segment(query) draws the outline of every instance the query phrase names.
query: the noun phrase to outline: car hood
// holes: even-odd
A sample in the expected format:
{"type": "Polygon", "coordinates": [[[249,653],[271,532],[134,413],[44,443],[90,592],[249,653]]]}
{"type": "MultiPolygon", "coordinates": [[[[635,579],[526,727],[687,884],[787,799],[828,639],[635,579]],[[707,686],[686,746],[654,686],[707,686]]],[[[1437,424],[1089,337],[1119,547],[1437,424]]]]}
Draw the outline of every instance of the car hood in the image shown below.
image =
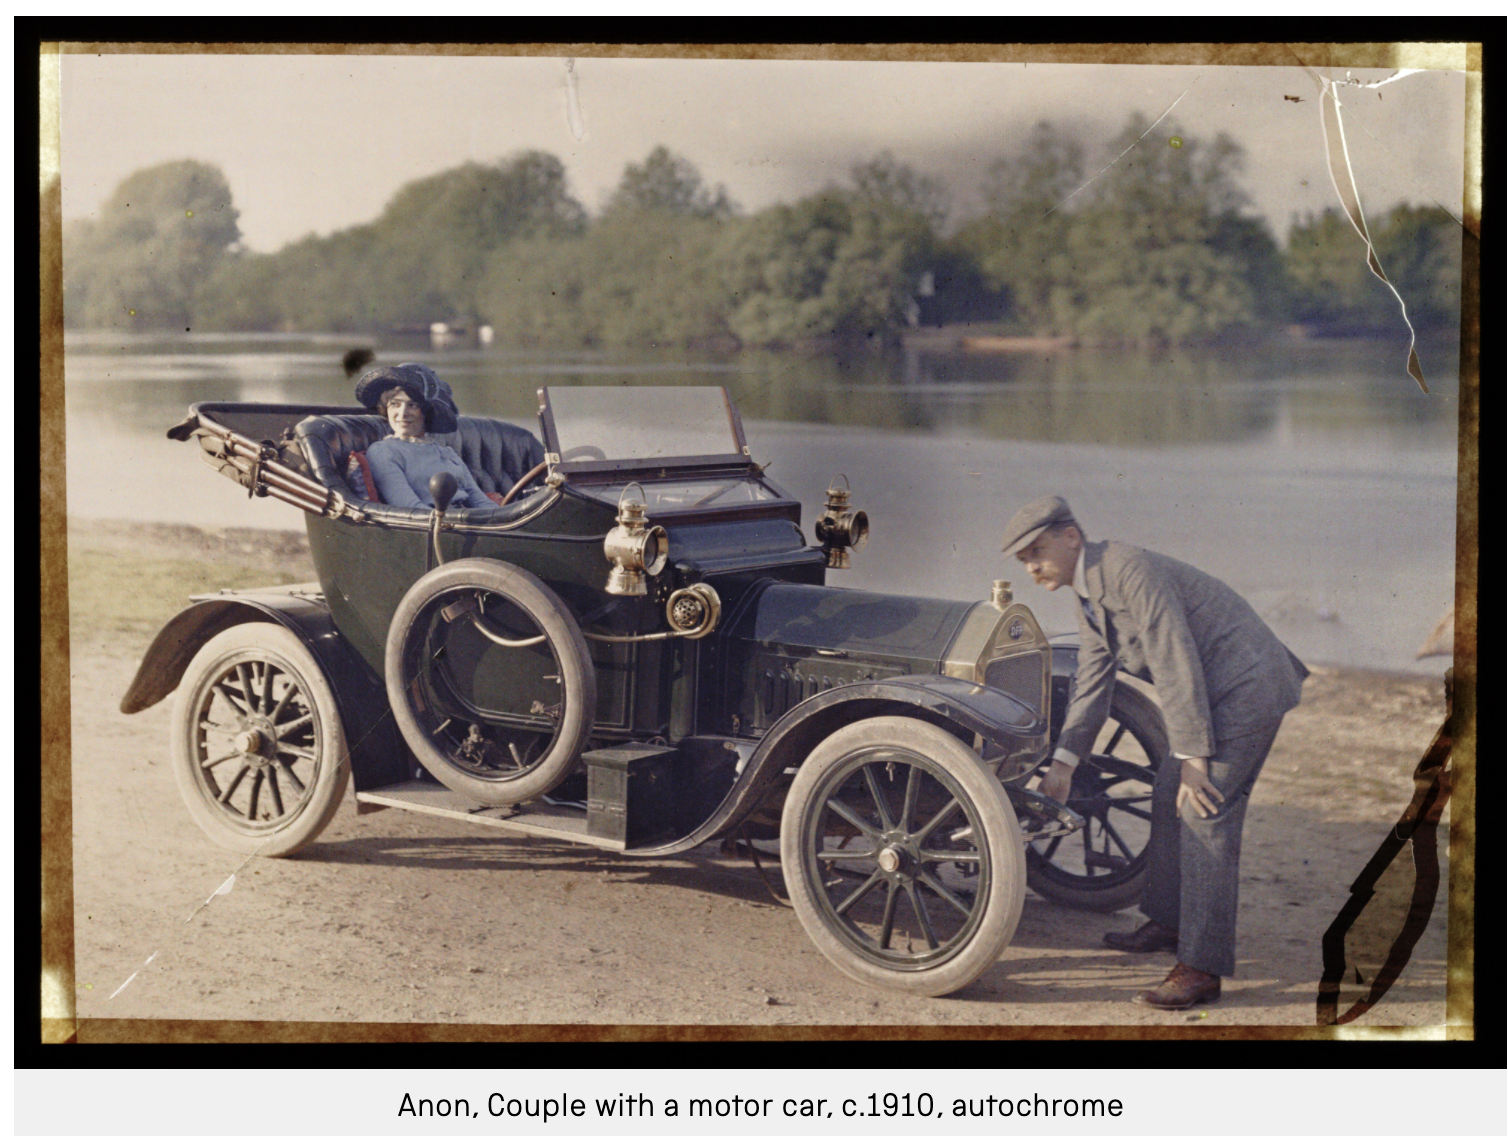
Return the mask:
{"type": "Polygon", "coordinates": [[[792,584],[773,584],[761,589],[724,631],[726,636],[764,646],[899,659],[939,662],[975,603],[894,595],[830,587],[792,584]]]}

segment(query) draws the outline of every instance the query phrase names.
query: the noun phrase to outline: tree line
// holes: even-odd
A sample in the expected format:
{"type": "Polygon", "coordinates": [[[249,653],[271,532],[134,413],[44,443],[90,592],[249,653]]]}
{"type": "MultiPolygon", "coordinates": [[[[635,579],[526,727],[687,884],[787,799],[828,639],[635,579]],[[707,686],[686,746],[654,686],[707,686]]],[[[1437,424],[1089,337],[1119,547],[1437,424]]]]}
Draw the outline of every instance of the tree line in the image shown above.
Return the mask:
{"type": "MultiPolygon", "coordinates": [[[[472,162],[404,185],[376,220],[260,255],[243,248],[231,189],[218,167],[185,160],[138,171],[122,181],[97,217],[64,228],[65,318],[69,327],[375,333],[444,323],[491,327],[502,344],[557,347],[677,345],[890,345],[909,327],[971,322],[1003,334],[1134,345],[1203,343],[1256,335],[1296,323],[1317,334],[1377,334],[1398,327],[1398,301],[1367,271],[1358,235],[1335,209],[1295,222],[1281,248],[1239,188],[1242,148],[1223,133],[1208,143],[1176,135],[1152,142],[1146,120],[1132,115],[1110,150],[1122,158],[1094,174],[1080,143],[1045,121],[984,171],[982,212],[952,227],[946,187],[886,153],[852,168],[846,182],[747,215],[684,158],[661,146],[628,167],[595,217],[570,194],[563,164],[552,154],[530,150],[490,164],[472,162]]],[[[1401,205],[1372,224],[1377,253],[1421,333],[1454,329],[1459,301],[1460,228],[1439,210],[1401,205]]]]}

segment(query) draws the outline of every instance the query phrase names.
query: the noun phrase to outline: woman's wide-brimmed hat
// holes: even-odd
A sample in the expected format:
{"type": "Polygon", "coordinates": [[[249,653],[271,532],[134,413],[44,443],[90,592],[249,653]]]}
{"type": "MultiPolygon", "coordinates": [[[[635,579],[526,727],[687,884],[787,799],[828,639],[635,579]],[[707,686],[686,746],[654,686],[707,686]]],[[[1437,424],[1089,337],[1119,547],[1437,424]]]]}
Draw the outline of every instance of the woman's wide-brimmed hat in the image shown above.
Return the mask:
{"type": "Polygon", "coordinates": [[[393,388],[401,388],[425,407],[429,431],[435,433],[449,433],[458,429],[458,410],[449,384],[439,379],[431,369],[421,364],[409,362],[395,366],[374,368],[364,373],[355,386],[355,396],[364,405],[375,410],[382,393],[393,388]]]}

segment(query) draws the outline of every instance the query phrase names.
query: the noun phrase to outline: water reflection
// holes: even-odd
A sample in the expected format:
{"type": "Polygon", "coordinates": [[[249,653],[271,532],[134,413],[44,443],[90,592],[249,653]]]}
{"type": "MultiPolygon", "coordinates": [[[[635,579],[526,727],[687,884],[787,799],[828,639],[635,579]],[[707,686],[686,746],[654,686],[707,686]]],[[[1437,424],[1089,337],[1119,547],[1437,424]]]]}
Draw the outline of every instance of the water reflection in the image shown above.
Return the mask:
{"type": "MultiPolygon", "coordinates": [[[[502,349],[433,351],[427,341],[391,339],[370,343],[381,362],[422,359],[453,385],[463,410],[528,422],[534,419],[539,385],[726,385],[746,419],[1112,446],[1163,447],[1273,439],[1285,447],[1347,435],[1377,441],[1379,436],[1454,449],[1457,385],[1455,344],[1425,345],[1433,395],[1422,396],[1401,371],[1396,345],[1375,342],[1271,343],[1239,351],[1150,351],[968,352],[926,342],[890,355],[848,357],[758,352],[729,356],[674,352],[551,352],[502,349]]],[[[340,366],[345,350],[365,343],[339,336],[137,336],[82,334],[67,339],[67,397],[71,418],[108,415],[117,427],[146,431],[166,429],[193,401],[226,400],[352,403],[351,384],[340,366]]]]}

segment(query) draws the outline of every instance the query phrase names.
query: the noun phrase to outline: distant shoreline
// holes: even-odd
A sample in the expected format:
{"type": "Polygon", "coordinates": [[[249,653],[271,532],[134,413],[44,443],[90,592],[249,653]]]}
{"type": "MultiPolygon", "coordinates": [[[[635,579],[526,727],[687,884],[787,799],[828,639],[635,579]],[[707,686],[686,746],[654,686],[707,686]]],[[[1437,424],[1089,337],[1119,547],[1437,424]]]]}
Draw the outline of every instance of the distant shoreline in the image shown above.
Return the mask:
{"type": "MultiPolygon", "coordinates": [[[[1244,336],[1192,342],[1141,342],[1067,335],[1043,336],[996,331],[996,324],[968,322],[901,329],[892,342],[903,347],[970,353],[1053,353],[1067,350],[1161,352],[1217,352],[1250,347],[1254,343],[1280,343],[1321,348],[1335,344],[1389,342],[1397,338],[1399,327],[1337,328],[1300,324],[1264,327],[1244,336]]],[[[478,344],[474,335],[450,333],[438,342],[430,333],[396,328],[358,331],[224,330],[199,327],[186,334],[167,329],[70,326],[64,329],[64,347],[88,348],[158,340],[185,342],[223,341],[268,344],[305,343],[329,348],[338,355],[341,349],[411,348],[424,344],[436,350],[468,343],[476,350],[580,351],[580,346],[543,343],[519,344],[497,341],[478,344]]],[[[876,344],[847,344],[835,336],[818,336],[762,345],[743,345],[731,337],[704,337],[671,348],[672,353],[699,352],[714,355],[753,353],[841,354],[879,350],[876,344]]],[[[1459,342],[1459,332],[1420,332],[1419,342],[1438,346],[1459,342]]],[[[665,344],[611,344],[593,349],[604,352],[660,350],[665,344]]]]}

